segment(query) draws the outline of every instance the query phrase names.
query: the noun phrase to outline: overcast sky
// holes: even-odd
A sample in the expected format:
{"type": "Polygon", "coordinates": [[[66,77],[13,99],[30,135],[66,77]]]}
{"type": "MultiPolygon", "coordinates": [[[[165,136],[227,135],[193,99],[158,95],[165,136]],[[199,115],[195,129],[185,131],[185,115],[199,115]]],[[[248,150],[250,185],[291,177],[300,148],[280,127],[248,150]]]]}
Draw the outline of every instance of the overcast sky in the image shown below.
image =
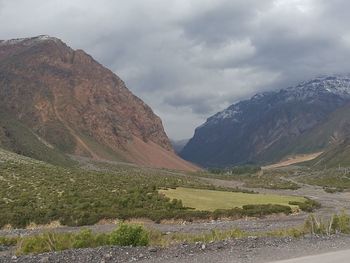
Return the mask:
{"type": "Polygon", "coordinates": [[[286,87],[315,76],[331,73],[350,73],[350,1],[344,0],[170,0],[0,0],[0,39],[8,39],[46,34],[60,38],[74,49],[83,49],[122,78],[132,92],[147,102],[161,118],[169,137],[176,139],[188,138],[192,136],[195,128],[204,122],[206,118],[240,99],[248,98],[258,92],[286,87]]]}

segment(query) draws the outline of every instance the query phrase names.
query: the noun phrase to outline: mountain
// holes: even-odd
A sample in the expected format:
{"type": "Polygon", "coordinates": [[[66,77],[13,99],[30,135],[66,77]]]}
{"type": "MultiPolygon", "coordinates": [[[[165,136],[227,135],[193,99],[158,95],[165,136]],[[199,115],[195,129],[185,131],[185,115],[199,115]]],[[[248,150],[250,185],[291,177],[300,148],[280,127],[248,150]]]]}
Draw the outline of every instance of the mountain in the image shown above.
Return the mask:
{"type": "Polygon", "coordinates": [[[248,100],[241,101],[207,119],[205,123],[196,129],[194,136],[183,149],[180,155],[187,160],[208,167],[218,167],[252,163],[262,164],[278,161],[289,155],[322,151],[331,145],[344,132],[344,127],[348,125],[348,118],[350,111],[350,76],[335,75],[316,78],[285,89],[257,94],[248,100]]]}
{"type": "Polygon", "coordinates": [[[320,132],[317,134],[318,138],[321,134],[320,131],[333,131],[330,138],[331,138],[329,147],[325,149],[323,153],[315,159],[306,163],[308,165],[315,167],[325,167],[329,168],[336,167],[348,167],[350,164],[350,105],[348,104],[334,112],[330,115],[326,122],[321,124],[317,129],[320,132]]]}
{"type": "Polygon", "coordinates": [[[187,143],[188,143],[189,139],[185,139],[181,140],[171,140],[171,143],[176,153],[180,153],[187,143]]]}
{"type": "Polygon", "coordinates": [[[97,160],[117,160],[126,161],[148,166],[186,170],[195,170],[195,166],[179,158],[174,152],[167,136],[164,131],[160,118],[154,114],[151,108],[129,91],[122,80],[112,72],[97,62],[82,50],[73,50],[60,40],[49,36],[39,36],[37,37],[0,41],[0,113],[0,136],[1,144],[8,149],[41,159],[60,157],[63,161],[67,153],[76,155],[87,156],[97,160]],[[44,148],[50,157],[45,154],[39,154],[44,148]]]}

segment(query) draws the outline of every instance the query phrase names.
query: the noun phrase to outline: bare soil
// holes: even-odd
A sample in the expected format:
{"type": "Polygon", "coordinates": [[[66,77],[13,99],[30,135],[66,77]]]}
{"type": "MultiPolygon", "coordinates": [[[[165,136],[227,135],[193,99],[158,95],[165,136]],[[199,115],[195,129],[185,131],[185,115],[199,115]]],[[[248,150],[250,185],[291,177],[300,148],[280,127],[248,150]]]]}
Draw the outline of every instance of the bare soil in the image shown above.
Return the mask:
{"type": "Polygon", "coordinates": [[[294,164],[300,163],[312,160],[316,158],[324,152],[316,152],[318,153],[306,154],[292,156],[286,159],[274,164],[268,165],[261,168],[263,169],[271,169],[283,167],[288,166],[294,164]]]}

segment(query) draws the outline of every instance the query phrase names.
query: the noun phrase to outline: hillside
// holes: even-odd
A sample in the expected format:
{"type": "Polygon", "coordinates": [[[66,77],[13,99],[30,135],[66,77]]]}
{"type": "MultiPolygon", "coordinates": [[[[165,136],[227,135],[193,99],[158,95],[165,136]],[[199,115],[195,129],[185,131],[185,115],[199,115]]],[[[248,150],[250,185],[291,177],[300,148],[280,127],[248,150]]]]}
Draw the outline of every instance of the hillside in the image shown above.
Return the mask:
{"type": "Polygon", "coordinates": [[[261,93],[254,96],[250,100],[241,101],[207,119],[205,123],[196,129],[194,136],[185,147],[181,153],[182,158],[207,167],[215,167],[254,163],[264,164],[279,161],[287,156],[298,154],[304,154],[322,151],[331,145],[343,132],[348,120],[349,110],[347,106],[350,100],[350,78],[346,76],[329,76],[314,79],[300,84],[296,86],[272,92],[261,93]]]}
{"type": "Polygon", "coordinates": [[[305,164],[315,167],[328,168],[349,166],[350,162],[350,105],[346,105],[338,110],[331,114],[327,121],[318,127],[317,126],[318,134],[314,133],[320,137],[320,131],[334,131],[331,137],[331,141],[330,145],[324,152],[324,153],[317,158],[305,164]]]}
{"type": "MultiPolygon", "coordinates": [[[[0,41],[0,104],[2,115],[11,116],[12,124],[2,118],[3,125],[0,130],[1,145],[10,150],[47,161],[48,157],[44,154],[38,154],[44,149],[64,159],[63,153],[85,156],[98,160],[120,160],[148,166],[185,170],[196,170],[196,167],[178,157],[174,152],[167,136],[164,131],[160,118],[153,113],[152,109],[141,100],[130,92],[120,78],[97,62],[82,50],[73,50],[59,39],[47,36],[0,41]],[[20,142],[20,138],[27,141],[20,142]]],[[[57,161],[57,157],[52,157],[53,160],[57,161]]]]}

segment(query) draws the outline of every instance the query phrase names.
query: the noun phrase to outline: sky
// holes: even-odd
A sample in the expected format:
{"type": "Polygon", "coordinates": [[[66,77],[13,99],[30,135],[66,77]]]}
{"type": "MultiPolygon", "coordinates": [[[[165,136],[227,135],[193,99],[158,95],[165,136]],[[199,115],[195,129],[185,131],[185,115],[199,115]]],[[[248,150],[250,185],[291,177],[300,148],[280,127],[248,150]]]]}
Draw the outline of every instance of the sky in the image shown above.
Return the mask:
{"type": "Polygon", "coordinates": [[[213,114],[240,100],[248,98],[259,92],[284,88],[320,75],[338,73],[350,73],[350,1],[346,0],[176,0],[169,1],[157,0],[0,0],[0,39],[7,39],[27,37],[45,34],[59,38],[73,48],[84,50],[123,79],[131,91],[151,106],[155,113],[161,117],[166,131],[170,138],[181,139],[192,137],[194,130],[213,114]]]}

